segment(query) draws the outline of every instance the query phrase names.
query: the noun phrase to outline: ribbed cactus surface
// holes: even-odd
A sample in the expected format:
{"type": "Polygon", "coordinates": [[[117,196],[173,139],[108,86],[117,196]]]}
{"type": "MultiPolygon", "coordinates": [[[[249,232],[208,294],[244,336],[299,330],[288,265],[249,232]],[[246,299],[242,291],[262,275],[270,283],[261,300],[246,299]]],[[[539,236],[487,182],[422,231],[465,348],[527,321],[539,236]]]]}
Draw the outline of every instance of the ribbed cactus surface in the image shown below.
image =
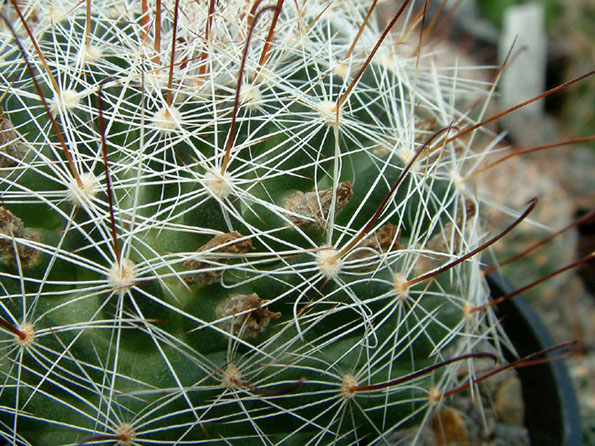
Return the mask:
{"type": "Polygon", "coordinates": [[[479,83],[465,80],[455,68],[432,65],[432,54],[420,45],[421,1],[406,5],[386,38],[368,0],[272,2],[163,0],[45,1],[4,2],[0,27],[0,197],[0,344],[0,436],[13,445],[119,444],[324,445],[388,444],[395,430],[424,424],[447,392],[471,380],[477,363],[469,354],[491,348],[497,355],[501,335],[492,310],[470,311],[490,300],[476,255],[454,263],[489,239],[480,225],[481,206],[468,179],[485,149],[472,138],[446,142],[450,136],[474,123],[474,118],[458,109],[487,96],[479,83]]]}

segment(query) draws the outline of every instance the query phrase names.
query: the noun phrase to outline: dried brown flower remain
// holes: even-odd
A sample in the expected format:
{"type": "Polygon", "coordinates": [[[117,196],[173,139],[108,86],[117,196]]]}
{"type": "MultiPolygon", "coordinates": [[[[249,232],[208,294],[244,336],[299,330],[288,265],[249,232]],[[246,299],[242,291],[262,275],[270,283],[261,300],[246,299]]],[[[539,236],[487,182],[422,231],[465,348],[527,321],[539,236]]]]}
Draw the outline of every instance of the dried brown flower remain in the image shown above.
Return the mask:
{"type": "Polygon", "coordinates": [[[4,112],[4,108],[0,107],[0,168],[11,168],[17,166],[19,160],[24,158],[26,151],[24,144],[20,141],[16,132],[12,124],[4,112]]]}
{"type": "Polygon", "coordinates": [[[311,225],[315,224],[325,230],[333,201],[333,196],[336,196],[334,204],[334,216],[351,200],[353,193],[353,189],[352,185],[349,181],[345,181],[338,184],[335,194],[334,188],[330,188],[318,191],[308,192],[307,193],[299,192],[295,194],[285,202],[285,209],[296,215],[290,215],[289,218],[295,225],[311,225]]]}
{"type": "Polygon", "coordinates": [[[228,318],[219,324],[223,329],[242,338],[254,338],[264,330],[269,325],[272,320],[276,320],[281,316],[281,312],[271,312],[266,306],[269,301],[260,299],[256,293],[245,295],[239,295],[231,296],[220,304],[216,309],[216,313],[219,318],[228,318]]]}
{"type": "Polygon", "coordinates": [[[366,237],[357,245],[358,249],[353,251],[348,258],[349,262],[357,261],[357,266],[356,271],[368,271],[375,266],[369,263],[375,261],[380,253],[385,253],[402,249],[402,246],[398,243],[399,233],[398,229],[394,224],[388,223],[366,237]]]}
{"type": "Polygon", "coordinates": [[[0,259],[8,264],[12,264],[16,262],[16,257],[18,254],[18,262],[25,268],[29,268],[35,266],[39,259],[39,251],[34,248],[17,241],[16,239],[37,240],[37,234],[33,231],[28,230],[24,225],[22,221],[5,208],[0,208],[0,259]]]}
{"type": "Polygon", "coordinates": [[[245,238],[235,230],[234,232],[218,234],[205,244],[199,248],[196,252],[200,254],[199,259],[192,259],[185,262],[184,264],[187,269],[194,271],[193,273],[184,276],[184,280],[189,284],[197,283],[201,285],[206,285],[211,284],[217,281],[222,277],[224,270],[223,266],[227,264],[230,256],[223,256],[220,254],[243,254],[253,248],[251,241],[245,238]]]}

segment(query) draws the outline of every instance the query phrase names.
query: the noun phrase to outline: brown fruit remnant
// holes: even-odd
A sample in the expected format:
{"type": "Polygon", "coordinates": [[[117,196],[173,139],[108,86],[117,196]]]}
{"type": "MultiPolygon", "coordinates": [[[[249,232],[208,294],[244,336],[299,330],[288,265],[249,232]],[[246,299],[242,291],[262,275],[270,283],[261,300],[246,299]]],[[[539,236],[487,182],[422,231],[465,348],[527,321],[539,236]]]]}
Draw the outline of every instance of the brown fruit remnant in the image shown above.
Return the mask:
{"type": "Polygon", "coordinates": [[[39,251],[16,240],[18,238],[36,241],[38,237],[35,232],[25,228],[21,220],[5,208],[0,208],[0,259],[10,265],[16,262],[17,254],[20,264],[25,268],[30,268],[38,264],[39,258],[39,251]]]}
{"type": "Polygon", "coordinates": [[[350,201],[353,195],[353,189],[352,185],[349,181],[345,181],[338,184],[336,191],[332,188],[304,193],[300,191],[286,201],[284,207],[287,210],[299,216],[291,215],[288,217],[295,225],[313,225],[314,223],[323,229],[326,229],[328,218],[334,195],[335,196],[334,211],[334,216],[350,201]]]}
{"type": "Polygon", "coordinates": [[[353,253],[349,255],[349,261],[356,261],[363,264],[355,270],[364,272],[373,269],[374,265],[365,264],[377,256],[369,250],[373,250],[379,253],[386,253],[399,250],[403,248],[398,242],[399,234],[398,228],[391,223],[387,223],[379,228],[376,232],[370,234],[366,237],[357,245],[357,249],[353,253]],[[360,248],[367,248],[365,249],[359,249],[360,248]]]}
{"type": "Polygon", "coordinates": [[[222,266],[227,264],[229,258],[218,257],[217,254],[243,254],[253,248],[251,240],[247,239],[241,240],[243,236],[235,231],[229,233],[219,234],[215,236],[204,245],[197,249],[196,253],[205,253],[201,260],[188,260],[184,264],[187,269],[195,271],[193,274],[185,275],[184,279],[186,283],[191,284],[197,283],[201,285],[208,285],[218,281],[222,276],[225,269],[216,267],[220,265],[222,266]]]}
{"type": "Polygon", "coordinates": [[[9,119],[4,113],[4,109],[0,106],[0,168],[13,168],[18,164],[18,160],[22,160],[24,158],[26,151],[26,147],[19,139],[17,133],[9,119]]]}
{"type": "Polygon", "coordinates": [[[436,446],[455,446],[469,446],[469,434],[464,421],[458,413],[448,408],[441,408],[434,413],[430,423],[430,427],[433,432],[436,446]]]}
{"type": "Polygon", "coordinates": [[[260,299],[256,292],[248,295],[235,295],[228,298],[216,307],[216,313],[217,317],[226,319],[218,325],[226,331],[243,339],[254,338],[260,334],[270,323],[273,320],[277,319],[281,316],[281,312],[271,312],[266,306],[269,301],[260,299]]]}
{"type": "Polygon", "coordinates": [[[464,227],[468,220],[475,216],[477,211],[475,203],[470,200],[466,200],[464,217],[460,214],[456,221],[456,225],[452,222],[446,223],[441,231],[429,239],[429,240],[423,248],[426,250],[444,254],[443,256],[429,257],[419,257],[416,266],[416,272],[421,275],[438,268],[448,259],[450,260],[450,256],[457,254],[461,239],[461,234],[464,230],[464,227]]]}

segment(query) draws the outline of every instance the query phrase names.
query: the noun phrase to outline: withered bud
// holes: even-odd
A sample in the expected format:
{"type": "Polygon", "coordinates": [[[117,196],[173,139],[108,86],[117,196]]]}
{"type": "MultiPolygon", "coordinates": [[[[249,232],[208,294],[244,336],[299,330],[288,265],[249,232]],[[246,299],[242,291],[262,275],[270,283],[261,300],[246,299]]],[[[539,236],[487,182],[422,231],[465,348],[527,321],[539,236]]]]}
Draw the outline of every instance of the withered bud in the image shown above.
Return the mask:
{"type": "Polygon", "coordinates": [[[239,335],[242,339],[253,338],[259,334],[269,325],[272,320],[276,320],[281,316],[281,312],[271,312],[266,306],[270,301],[260,299],[256,293],[245,295],[237,295],[229,297],[216,307],[216,313],[217,317],[222,318],[229,318],[219,324],[221,328],[234,335],[239,335]]]}
{"type": "Polygon", "coordinates": [[[4,108],[0,107],[0,168],[13,168],[18,164],[18,160],[22,160],[26,153],[26,147],[19,139],[16,130],[4,112],[4,108]]]}
{"type": "Polygon", "coordinates": [[[224,269],[216,267],[219,265],[226,265],[229,258],[224,258],[217,255],[211,256],[209,254],[244,254],[253,247],[250,239],[238,240],[244,237],[236,231],[229,233],[219,234],[215,236],[201,247],[197,249],[196,253],[206,253],[197,260],[192,259],[183,263],[187,269],[194,271],[194,274],[184,275],[184,280],[189,284],[197,283],[201,285],[208,285],[217,281],[222,277],[224,269]]]}
{"type": "MultiPolygon", "coordinates": [[[[364,238],[357,246],[357,248],[369,248],[367,249],[356,249],[349,257],[349,261],[358,260],[364,262],[367,260],[372,260],[376,255],[369,250],[373,250],[379,253],[385,253],[394,251],[404,248],[398,243],[399,235],[398,227],[393,224],[387,223],[379,228],[378,230],[364,238]]],[[[359,271],[368,271],[374,267],[371,265],[363,265],[355,270],[359,271]]]]}
{"type": "MultiPolygon", "coordinates": [[[[323,190],[305,193],[299,192],[287,200],[284,205],[285,209],[297,215],[290,215],[289,218],[295,225],[310,225],[317,224],[321,229],[326,229],[329,214],[333,199],[334,188],[329,188],[323,190]]],[[[334,216],[350,201],[353,195],[353,189],[352,185],[349,181],[345,181],[338,184],[335,195],[334,216]]]]}
{"type": "Polygon", "coordinates": [[[29,230],[24,226],[22,221],[5,208],[0,208],[0,258],[8,264],[16,263],[16,256],[18,255],[19,262],[25,268],[29,268],[35,266],[39,259],[39,251],[32,247],[28,246],[16,241],[16,239],[25,239],[34,241],[38,238],[35,232],[29,230]]]}

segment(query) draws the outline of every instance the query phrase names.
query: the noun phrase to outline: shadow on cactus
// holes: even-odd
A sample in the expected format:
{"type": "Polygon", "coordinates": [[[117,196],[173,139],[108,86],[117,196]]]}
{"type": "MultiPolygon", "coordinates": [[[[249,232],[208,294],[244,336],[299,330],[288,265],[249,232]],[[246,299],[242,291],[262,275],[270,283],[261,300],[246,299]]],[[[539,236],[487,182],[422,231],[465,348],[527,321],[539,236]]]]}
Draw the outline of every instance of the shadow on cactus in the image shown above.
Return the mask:
{"type": "MultiPolygon", "coordinates": [[[[119,444],[326,445],[386,444],[396,430],[422,425],[453,391],[478,382],[477,366],[485,360],[502,362],[501,345],[508,344],[491,309],[477,254],[504,235],[485,234],[481,225],[482,198],[475,196],[470,178],[489,143],[476,148],[467,136],[496,138],[483,130],[481,119],[460,111],[468,97],[490,99],[488,90],[431,63],[431,55],[418,51],[420,8],[406,1],[382,34],[369,2],[240,2],[118,1],[88,2],[10,2],[2,7],[0,150],[1,346],[0,435],[15,445],[119,444]]],[[[535,202],[511,226],[526,218],[535,202]]]]}

